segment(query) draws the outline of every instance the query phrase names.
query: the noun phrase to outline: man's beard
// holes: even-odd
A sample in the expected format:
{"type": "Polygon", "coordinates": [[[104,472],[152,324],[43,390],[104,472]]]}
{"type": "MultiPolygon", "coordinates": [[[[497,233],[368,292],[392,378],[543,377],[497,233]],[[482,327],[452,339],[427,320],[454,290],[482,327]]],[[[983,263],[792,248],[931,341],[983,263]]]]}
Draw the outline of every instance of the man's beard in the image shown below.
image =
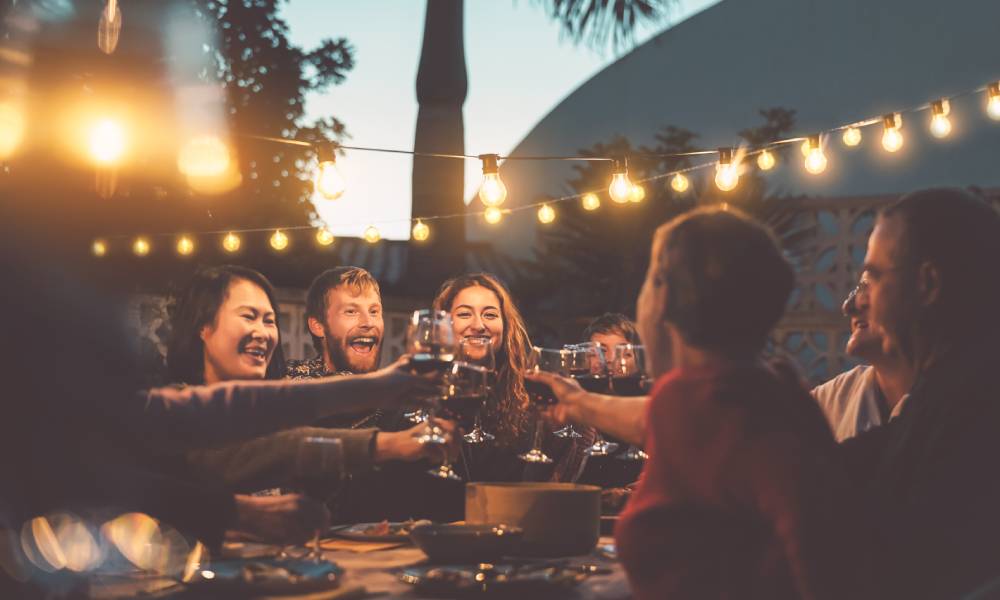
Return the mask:
{"type": "MultiPolygon", "coordinates": [[[[353,364],[350,362],[350,358],[344,339],[334,335],[327,331],[324,338],[324,343],[329,357],[335,372],[348,372],[356,374],[361,374],[371,372],[377,369],[380,363],[382,346],[382,339],[379,337],[376,347],[374,347],[370,356],[373,360],[369,365],[353,364]]],[[[363,360],[360,356],[355,359],[363,360]]]]}

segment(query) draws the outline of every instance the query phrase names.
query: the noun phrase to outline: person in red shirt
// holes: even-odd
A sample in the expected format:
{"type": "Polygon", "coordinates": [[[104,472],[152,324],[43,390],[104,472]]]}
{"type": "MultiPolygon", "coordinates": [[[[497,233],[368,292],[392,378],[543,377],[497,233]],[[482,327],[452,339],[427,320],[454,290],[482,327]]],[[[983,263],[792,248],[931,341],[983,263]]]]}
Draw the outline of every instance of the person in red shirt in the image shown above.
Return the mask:
{"type": "Polygon", "coordinates": [[[693,598],[862,598],[869,595],[863,568],[864,526],[829,428],[820,410],[800,384],[778,376],[759,359],[767,336],[780,317],[793,286],[794,274],[769,231],[737,211],[712,208],[688,212],[662,226],[655,235],[648,274],[637,303],[638,329],[647,349],[647,370],[657,379],[649,398],[621,398],[585,393],[574,382],[546,374],[530,375],[550,384],[559,401],[553,417],[590,425],[644,447],[649,456],[638,486],[615,531],[618,550],[636,599],[693,598]]]}

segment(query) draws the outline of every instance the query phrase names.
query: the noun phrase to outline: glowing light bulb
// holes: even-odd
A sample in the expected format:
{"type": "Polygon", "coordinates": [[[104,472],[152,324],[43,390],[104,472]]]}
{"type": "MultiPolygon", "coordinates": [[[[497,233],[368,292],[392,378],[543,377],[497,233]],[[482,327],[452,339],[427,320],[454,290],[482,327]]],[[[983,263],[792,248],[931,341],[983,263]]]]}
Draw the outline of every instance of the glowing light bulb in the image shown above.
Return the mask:
{"type": "Polygon", "coordinates": [[[990,118],[994,120],[1000,120],[1000,82],[999,82],[988,85],[988,90],[987,113],[990,118]]]}
{"type": "Polygon", "coordinates": [[[151,247],[149,241],[143,237],[139,237],[134,240],[132,247],[133,252],[136,256],[143,257],[149,254],[151,247]]]}
{"type": "Polygon", "coordinates": [[[108,166],[117,164],[123,156],[126,148],[126,137],[124,127],[118,122],[109,118],[103,118],[96,122],[89,131],[88,145],[91,156],[98,164],[108,166]]]}
{"type": "Polygon", "coordinates": [[[101,51],[107,54],[112,54],[115,50],[119,40],[122,23],[122,15],[117,0],[108,0],[106,5],[100,16],[98,30],[98,46],[101,51]]]}
{"type": "Polygon", "coordinates": [[[489,207],[485,210],[484,217],[485,221],[490,224],[494,225],[499,223],[502,219],[503,214],[501,209],[497,207],[489,207]]]}
{"type": "Polygon", "coordinates": [[[224,250],[229,253],[235,253],[241,248],[241,238],[231,231],[223,237],[222,244],[224,250]]]}
{"type": "Polygon", "coordinates": [[[600,200],[597,194],[591,193],[587,193],[582,196],[581,201],[583,208],[588,211],[592,211],[598,209],[600,206],[600,200]]]}
{"type": "Polygon", "coordinates": [[[412,232],[412,237],[417,241],[426,241],[429,237],[430,231],[429,227],[420,220],[419,219],[413,227],[412,232]]]}
{"type": "Polygon", "coordinates": [[[826,168],[827,164],[827,160],[823,152],[819,135],[811,136],[807,140],[810,146],[810,150],[805,159],[805,169],[810,173],[815,175],[823,172],[826,168]]]}
{"type": "Polygon", "coordinates": [[[97,239],[92,243],[91,250],[94,256],[98,257],[102,257],[106,255],[107,251],[107,245],[105,241],[100,239],[97,239]]]}
{"type": "Polygon", "coordinates": [[[499,157],[495,154],[486,154],[479,157],[483,163],[483,174],[484,178],[479,190],[479,196],[483,205],[487,207],[496,207],[502,205],[506,199],[507,195],[507,190],[499,175],[498,160],[499,157]]]}
{"type": "Polygon", "coordinates": [[[757,156],[757,166],[763,171],[768,171],[775,167],[776,162],[774,155],[769,150],[765,149],[757,156]]]}
{"type": "Polygon", "coordinates": [[[613,164],[613,175],[609,187],[609,195],[614,202],[622,204],[631,201],[632,185],[628,177],[626,159],[616,159],[613,164]]]}
{"type": "Polygon", "coordinates": [[[690,185],[688,179],[683,173],[678,173],[674,175],[671,181],[671,186],[674,191],[678,193],[683,193],[688,190],[690,185]]]}
{"type": "Polygon", "coordinates": [[[555,219],[556,215],[554,210],[551,206],[547,204],[543,204],[537,211],[537,217],[539,221],[544,224],[552,223],[555,219]]]}
{"type": "Polygon", "coordinates": [[[811,149],[809,139],[803,141],[800,147],[803,157],[806,157],[811,149]]]}
{"type": "Polygon", "coordinates": [[[334,236],[327,228],[322,228],[316,231],[316,240],[319,245],[324,246],[329,246],[333,244],[335,240],[334,236]]]}
{"type": "Polygon", "coordinates": [[[739,178],[737,167],[732,161],[732,149],[726,148],[719,149],[720,159],[716,167],[715,183],[721,191],[731,191],[737,186],[739,178]]]}
{"type": "Polygon", "coordinates": [[[854,147],[860,144],[862,138],[861,129],[852,126],[845,129],[842,136],[842,140],[845,145],[850,147],[854,147]]]}
{"type": "Polygon", "coordinates": [[[373,245],[381,239],[381,235],[379,231],[374,225],[369,225],[363,233],[364,240],[373,245]]]}
{"type": "Polygon", "coordinates": [[[203,135],[191,139],[181,148],[178,154],[178,169],[185,175],[195,177],[214,177],[224,174],[230,166],[230,155],[228,147],[217,135],[203,135]]]}
{"type": "Polygon", "coordinates": [[[948,136],[952,128],[948,115],[950,112],[950,102],[946,99],[936,101],[931,103],[932,113],[932,118],[930,124],[930,130],[933,136],[940,139],[948,136]]]}
{"type": "Polygon", "coordinates": [[[638,184],[633,184],[630,194],[629,200],[633,203],[640,203],[645,197],[646,193],[644,187],[638,184]]]}
{"type": "Polygon", "coordinates": [[[286,234],[279,229],[272,234],[269,240],[269,244],[274,250],[281,251],[285,250],[288,246],[289,240],[286,234]]]}
{"type": "Polygon", "coordinates": [[[316,188],[324,198],[331,200],[335,200],[341,197],[346,190],[346,182],[336,165],[335,161],[331,160],[321,162],[318,167],[315,183],[316,188]]]}
{"type": "Polygon", "coordinates": [[[903,146],[903,138],[899,130],[901,123],[901,119],[898,114],[890,114],[885,116],[883,120],[884,128],[882,139],[882,145],[885,150],[891,153],[898,151],[903,146]]]}
{"type": "Polygon", "coordinates": [[[0,159],[5,159],[13,154],[22,142],[26,126],[24,114],[20,107],[10,102],[2,102],[0,105],[0,159]]]}
{"type": "Polygon", "coordinates": [[[190,256],[194,251],[195,245],[192,239],[187,236],[183,236],[178,239],[176,246],[177,253],[183,256],[190,256]]]}

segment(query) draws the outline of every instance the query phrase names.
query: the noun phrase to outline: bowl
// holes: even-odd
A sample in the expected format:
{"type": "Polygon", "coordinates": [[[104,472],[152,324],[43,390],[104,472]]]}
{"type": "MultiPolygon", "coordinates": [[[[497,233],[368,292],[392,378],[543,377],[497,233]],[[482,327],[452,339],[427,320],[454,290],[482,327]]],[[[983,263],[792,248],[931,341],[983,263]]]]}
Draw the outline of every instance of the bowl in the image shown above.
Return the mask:
{"type": "Polygon", "coordinates": [[[473,524],[505,523],[524,530],[518,556],[552,557],[583,555],[593,551],[600,536],[600,488],[595,486],[561,483],[524,482],[516,483],[489,483],[478,482],[466,484],[465,522],[473,524]]]}
{"type": "Polygon", "coordinates": [[[428,557],[434,563],[465,564],[492,562],[496,561],[502,557],[516,554],[523,535],[522,529],[502,524],[429,524],[415,527],[410,534],[411,539],[428,557]]]}

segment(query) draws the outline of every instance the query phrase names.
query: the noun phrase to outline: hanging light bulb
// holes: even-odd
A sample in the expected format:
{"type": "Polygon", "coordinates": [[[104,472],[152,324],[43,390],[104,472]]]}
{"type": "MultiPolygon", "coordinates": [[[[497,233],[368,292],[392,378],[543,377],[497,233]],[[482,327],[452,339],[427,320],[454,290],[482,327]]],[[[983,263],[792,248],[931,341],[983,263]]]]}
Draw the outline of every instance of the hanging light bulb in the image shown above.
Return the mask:
{"type": "Polygon", "coordinates": [[[346,182],[336,164],[336,148],[331,142],[317,146],[317,158],[319,162],[315,182],[315,187],[323,197],[329,200],[335,200],[341,197],[346,190],[346,182]]]}
{"type": "Polygon", "coordinates": [[[609,195],[614,202],[622,204],[630,201],[632,190],[632,185],[628,178],[627,169],[627,159],[623,158],[621,159],[615,159],[613,163],[613,174],[611,182],[609,186],[609,195]]]}
{"type": "Polygon", "coordinates": [[[898,113],[885,115],[883,119],[884,130],[882,138],[882,145],[885,150],[891,153],[898,151],[903,146],[903,138],[899,130],[903,121],[898,113]]]}
{"type": "Polygon", "coordinates": [[[671,180],[671,186],[674,191],[678,193],[683,193],[689,189],[689,181],[687,177],[682,173],[677,173],[671,180]]]}
{"type": "Polygon", "coordinates": [[[989,85],[987,92],[988,96],[987,107],[987,113],[990,118],[994,120],[1000,120],[1000,82],[996,82],[989,85]]]}
{"type": "Polygon", "coordinates": [[[807,157],[810,150],[810,144],[808,138],[802,142],[800,147],[803,157],[807,157]]]}
{"type": "Polygon", "coordinates": [[[324,228],[319,228],[316,233],[316,240],[319,245],[324,246],[329,246],[333,244],[335,240],[334,236],[328,229],[324,228]]]}
{"type": "Polygon", "coordinates": [[[538,221],[544,224],[552,223],[555,219],[556,215],[554,209],[550,205],[546,203],[539,207],[537,214],[538,221]]]}
{"type": "Polygon", "coordinates": [[[269,240],[269,243],[272,248],[277,251],[284,251],[288,246],[289,240],[286,234],[279,229],[272,234],[269,240]]]}
{"type": "Polygon", "coordinates": [[[581,201],[583,208],[588,211],[592,211],[598,209],[600,206],[600,200],[597,194],[593,193],[587,193],[582,196],[581,201]]]}
{"type": "Polygon", "coordinates": [[[230,155],[228,147],[218,135],[201,135],[191,139],[182,146],[178,153],[178,169],[185,175],[193,177],[216,177],[222,175],[230,168],[230,155]]]}
{"type": "Polygon", "coordinates": [[[497,224],[501,221],[503,214],[502,210],[497,207],[489,207],[485,210],[484,217],[486,222],[493,225],[497,224]]]}
{"type": "Polygon", "coordinates": [[[645,198],[646,194],[645,190],[643,186],[639,184],[633,184],[630,194],[629,200],[633,203],[638,203],[642,202],[645,198]]]}
{"type": "Polygon", "coordinates": [[[99,20],[98,33],[98,46],[100,50],[106,54],[112,54],[115,50],[119,40],[122,23],[122,15],[117,0],[108,0],[106,5],[102,12],[99,20]]]}
{"type": "Polygon", "coordinates": [[[768,171],[775,167],[776,161],[774,155],[767,149],[762,150],[757,157],[757,166],[763,171],[768,171]]]}
{"type": "Polygon", "coordinates": [[[861,130],[853,125],[845,129],[842,136],[842,140],[845,145],[850,147],[854,147],[860,144],[862,137],[861,130]]]}
{"type": "Polygon", "coordinates": [[[483,164],[483,181],[479,190],[479,196],[483,205],[487,207],[496,207],[502,205],[506,199],[507,195],[507,190],[499,175],[498,159],[498,155],[494,154],[485,154],[479,156],[483,164]]]}
{"type": "Polygon", "coordinates": [[[222,244],[224,250],[229,253],[235,253],[241,248],[241,238],[231,231],[223,237],[222,244]]]}
{"type": "Polygon", "coordinates": [[[111,166],[119,163],[126,149],[126,138],[125,131],[120,122],[110,118],[102,118],[93,124],[89,132],[88,141],[88,146],[92,159],[101,166],[111,166]]]}
{"type": "Polygon", "coordinates": [[[418,219],[416,223],[412,229],[412,237],[417,241],[425,241],[429,238],[430,230],[428,226],[418,219]]]}
{"type": "Polygon", "coordinates": [[[176,246],[177,253],[183,256],[190,256],[194,251],[195,245],[192,239],[187,236],[181,236],[178,240],[176,246]]]}
{"type": "Polygon", "coordinates": [[[148,255],[151,249],[150,242],[144,237],[138,237],[133,241],[132,249],[135,255],[141,257],[148,255]]]}
{"type": "Polygon", "coordinates": [[[381,239],[381,235],[379,231],[374,225],[369,225],[363,233],[364,240],[373,245],[381,239]]]}
{"type": "Polygon", "coordinates": [[[820,135],[809,136],[807,140],[810,146],[810,150],[805,159],[805,169],[810,173],[816,175],[822,173],[826,168],[827,164],[827,160],[822,150],[820,135]]]}
{"type": "Polygon", "coordinates": [[[933,136],[940,139],[948,136],[951,131],[952,126],[948,117],[950,113],[950,102],[946,99],[942,99],[931,103],[932,116],[930,124],[930,130],[933,136]]]}
{"type": "Polygon", "coordinates": [[[716,169],[715,182],[718,188],[722,191],[730,191],[737,186],[739,178],[739,174],[737,170],[737,165],[733,164],[733,152],[731,148],[719,148],[720,157],[716,169]]]}
{"type": "Polygon", "coordinates": [[[97,257],[102,257],[106,255],[107,251],[107,245],[105,241],[101,239],[98,239],[93,241],[91,248],[93,255],[97,257]]]}

